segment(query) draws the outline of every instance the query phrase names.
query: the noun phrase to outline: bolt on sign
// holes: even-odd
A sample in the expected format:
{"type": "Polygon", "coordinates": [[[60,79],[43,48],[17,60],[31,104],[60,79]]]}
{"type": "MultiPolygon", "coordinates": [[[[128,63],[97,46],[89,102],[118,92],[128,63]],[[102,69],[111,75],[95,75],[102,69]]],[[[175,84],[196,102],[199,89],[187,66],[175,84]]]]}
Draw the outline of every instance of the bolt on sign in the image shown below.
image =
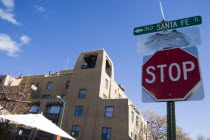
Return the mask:
{"type": "Polygon", "coordinates": [[[195,100],[200,100],[204,98],[204,96],[201,77],[198,57],[197,52],[197,47],[189,47],[184,49],[178,48],[169,49],[165,50],[158,51],[152,55],[148,56],[146,60],[144,58],[144,63],[142,67],[142,85],[143,89],[142,94],[142,101],[145,102],[168,101],[172,101],[195,100]]]}

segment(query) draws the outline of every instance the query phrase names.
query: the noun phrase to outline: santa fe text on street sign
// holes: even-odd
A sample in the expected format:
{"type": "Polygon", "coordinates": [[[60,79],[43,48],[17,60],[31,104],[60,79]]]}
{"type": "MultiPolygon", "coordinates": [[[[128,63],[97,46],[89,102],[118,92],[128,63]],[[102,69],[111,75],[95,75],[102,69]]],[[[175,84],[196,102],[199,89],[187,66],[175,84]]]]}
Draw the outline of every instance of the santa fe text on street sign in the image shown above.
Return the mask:
{"type": "Polygon", "coordinates": [[[139,35],[149,33],[161,31],[165,30],[170,29],[180,28],[190,26],[198,25],[202,23],[202,19],[201,16],[193,16],[195,17],[191,17],[177,20],[169,21],[163,23],[153,24],[145,26],[138,27],[134,28],[134,35],[139,35]]]}

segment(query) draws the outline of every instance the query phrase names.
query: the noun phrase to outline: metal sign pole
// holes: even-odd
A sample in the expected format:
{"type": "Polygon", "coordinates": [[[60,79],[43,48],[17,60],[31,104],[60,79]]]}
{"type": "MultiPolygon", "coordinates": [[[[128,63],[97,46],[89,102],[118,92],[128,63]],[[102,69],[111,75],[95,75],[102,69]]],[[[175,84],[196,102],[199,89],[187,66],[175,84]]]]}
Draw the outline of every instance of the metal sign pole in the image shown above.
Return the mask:
{"type": "Polygon", "coordinates": [[[176,140],[176,126],[175,111],[175,101],[168,101],[167,104],[167,140],[176,140]]]}
{"type": "MultiPolygon", "coordinates": [[[[176,140],[176,127],[175,112],[175,101],[168,101],[167,104],[167,140],[176,140]]],[[[164,15],[163,9],[162,5],[161,0],[159,0],[161,13],[162,15],[162,23],[166,22],[164,15]]]]}
{"type": "Polygon", "coordinates": [[[165,21],[164,11],[163,10],[161,0],[159,0],[160,8],[162,16],[162,21],[165,21]]]}

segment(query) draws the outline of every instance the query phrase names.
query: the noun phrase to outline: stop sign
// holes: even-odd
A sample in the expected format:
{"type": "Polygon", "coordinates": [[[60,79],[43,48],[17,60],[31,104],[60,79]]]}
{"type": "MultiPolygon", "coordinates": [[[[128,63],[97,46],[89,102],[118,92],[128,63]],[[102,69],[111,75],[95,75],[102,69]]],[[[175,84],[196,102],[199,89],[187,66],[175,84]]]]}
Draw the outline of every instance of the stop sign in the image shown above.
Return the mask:
{"type": "Polygon", "coordinates": [[[198,87],[201,80],[198,58],[195,56],[187,52],[180,48],[173,48],[175,49],[170,49],[166,50],[158,51],[142,66],[142,85],[145,89],[155,100],[160,101],[165,101],[184,100],[188,97],[189,97],[193,90],[194,89],[198,87]]]}

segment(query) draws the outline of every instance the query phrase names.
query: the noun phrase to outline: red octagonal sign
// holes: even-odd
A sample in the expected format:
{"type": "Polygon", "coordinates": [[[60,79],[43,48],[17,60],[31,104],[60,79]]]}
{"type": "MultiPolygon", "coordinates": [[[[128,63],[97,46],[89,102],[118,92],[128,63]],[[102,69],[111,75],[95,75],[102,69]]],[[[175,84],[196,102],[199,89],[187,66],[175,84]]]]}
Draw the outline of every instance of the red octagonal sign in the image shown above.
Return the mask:
{"type": "Polygon", "coordinates": [[[188,97],[189,97],[193,90],[195,88],[200,84],[201,78],[199,69],[199,65],[198,58],[195,56],[187,52],[180,48],[176,48],[174,49],[173,49],[158,51],[144,64],[143,63],[142,72],[142,85],[148,93],[158,101],[165,101],[184,100],[188,97]]]}

